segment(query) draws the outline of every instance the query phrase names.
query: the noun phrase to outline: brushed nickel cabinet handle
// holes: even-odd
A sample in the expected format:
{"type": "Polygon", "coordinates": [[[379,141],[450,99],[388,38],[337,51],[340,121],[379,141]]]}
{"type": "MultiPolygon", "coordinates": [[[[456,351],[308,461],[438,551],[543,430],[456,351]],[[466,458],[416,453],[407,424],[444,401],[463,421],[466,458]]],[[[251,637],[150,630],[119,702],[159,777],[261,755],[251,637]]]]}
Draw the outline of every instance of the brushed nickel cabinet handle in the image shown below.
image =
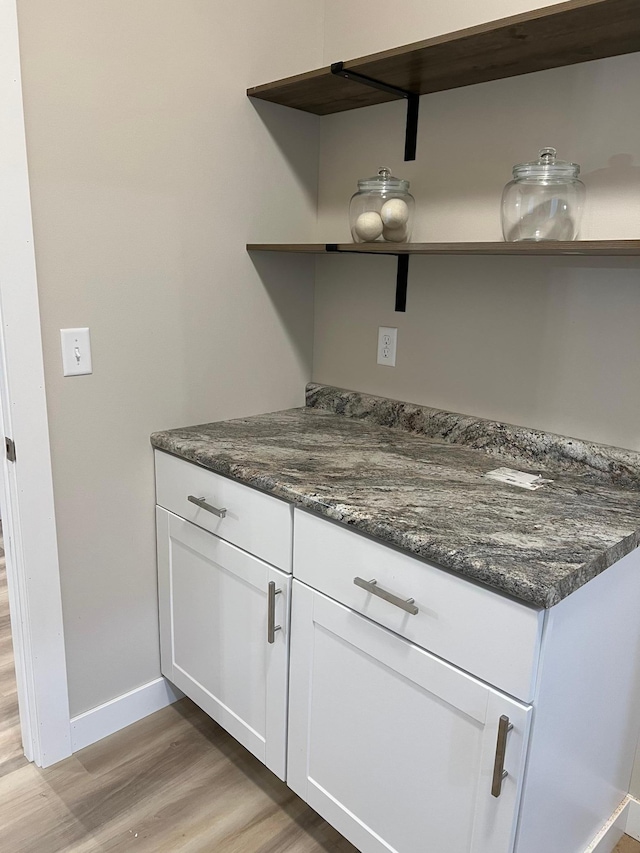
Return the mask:
{"type": "Polygon", "coordinates": [[[353,581],[355,585],[403,610],[411,615],[417,615],[419,611],[418,607],[414,603],[414,598],[403,599],[379,587],[375,579],[368,581],[356,576],[353,581]]]}
{"type": "Polygon", "coordinates": [[[508,734],[513,728],[508,716],[502,715],[499,721],[497,741],[491,792],[492,796],[498,798],[501,794],[503,781],[507,778],[508,774],[504,767],[507,739],[508,734]]]}
{"type": "Polygon", "coordinates": [[[276,589],[276,584],[272,580],[268,584],[268,635],[267,639],[269,644],[275,643],[275,633],[281,629],[281,626],[275,624],[275,597],[283,591],[280,589],[276,589]]]}
{"type": "Polygon", "coordinates": [[[187,500],[202,509],[207,511],[220,518],[225,518],[227,512],[227,508],[217,508],[208,503],[207,502],[204,497],[197,497],[192,495],[188,495],[187,500]]]}

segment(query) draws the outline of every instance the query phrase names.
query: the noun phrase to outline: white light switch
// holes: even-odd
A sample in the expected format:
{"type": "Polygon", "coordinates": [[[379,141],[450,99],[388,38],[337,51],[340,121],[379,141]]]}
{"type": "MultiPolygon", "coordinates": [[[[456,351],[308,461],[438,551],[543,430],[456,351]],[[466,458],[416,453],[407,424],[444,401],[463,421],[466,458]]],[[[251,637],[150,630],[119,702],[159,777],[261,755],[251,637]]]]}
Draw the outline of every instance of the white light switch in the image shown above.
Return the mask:
{"type": "Polygon", "coordinates": [[[92,370],[90,335],[88,328],[75,328],[71,329],[60,329],[63,367],[63,376],[69,376],[91,374],[92,370]]]}
{"type": "Polygon", "coordinates": [[[379,327],[378,338],[377,363],[391,367],[395,367],[396,363],[397,333],[397,328],[387,327],[379,327]]]}

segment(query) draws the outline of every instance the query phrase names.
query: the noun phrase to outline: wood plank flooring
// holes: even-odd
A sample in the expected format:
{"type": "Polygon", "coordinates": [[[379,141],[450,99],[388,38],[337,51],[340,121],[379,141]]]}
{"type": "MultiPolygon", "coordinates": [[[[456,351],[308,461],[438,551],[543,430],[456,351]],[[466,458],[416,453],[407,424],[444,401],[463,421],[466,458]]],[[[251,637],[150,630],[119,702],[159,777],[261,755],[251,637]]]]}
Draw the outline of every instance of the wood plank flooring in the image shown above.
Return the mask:
{"type": "Polygon", "coordinates": [[[637,841],[625,835],[612,853],[640,853],[640,842],[637,841]]]}
{"type": "MultiPolygon", "coordinates": [[[[0,852],[5,853],[184,853],[358,853],[354,848],[233,739],[187,699],[157,713],[44,771],[25,761],[21,747],[7,599],[5,562],[3,550],[0,559],[0,852]]],[[[640,844],[625,837],[616,853],[640,853],[640,844]]]]}
{"type": "Polygon", "coordinates": [[[134,850],[138,853],[330,853],[356,853],[355,849],[224,731],[186,699],[86,749],[44,772],[29,764],[0,778],[0,849],[5,853],[108,853],[134,850]]]}

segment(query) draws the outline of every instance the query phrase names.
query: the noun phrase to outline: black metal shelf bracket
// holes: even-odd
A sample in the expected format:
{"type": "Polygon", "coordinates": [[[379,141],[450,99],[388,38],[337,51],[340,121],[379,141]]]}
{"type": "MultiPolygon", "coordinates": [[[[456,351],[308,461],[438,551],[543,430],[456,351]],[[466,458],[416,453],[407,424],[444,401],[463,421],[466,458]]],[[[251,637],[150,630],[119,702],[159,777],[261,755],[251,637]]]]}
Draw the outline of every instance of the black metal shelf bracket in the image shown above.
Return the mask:
{"type": "Polygon", "coordinates": [[[395,312],[406,312],[407,290],[410,254],[397,255],[397,272],[396,287],[395,312]]]}
{"type": "Polygon", "coordinates": [[[331,73],[364,85],[396,95],[407,100],[407,114],[405,140],[405,148],[404,161],[414,161],[416,157],[417,138],[420,96],[415,93],[390,85],[354,71],[344,68],[344,62],[338,62],[331,65],[331,73]]]}
{"type": "Polygon", "coordinates": [[[410,254],[399,254],[392,251],[386,252],[360,250],[356,253],[348,250],[341,250],[337,244],[325,244],[326,253],[362,254],[392,256],[397,258],[396,294],[395,299],[395,312],[406,312],[407,292],[410,254]]]}

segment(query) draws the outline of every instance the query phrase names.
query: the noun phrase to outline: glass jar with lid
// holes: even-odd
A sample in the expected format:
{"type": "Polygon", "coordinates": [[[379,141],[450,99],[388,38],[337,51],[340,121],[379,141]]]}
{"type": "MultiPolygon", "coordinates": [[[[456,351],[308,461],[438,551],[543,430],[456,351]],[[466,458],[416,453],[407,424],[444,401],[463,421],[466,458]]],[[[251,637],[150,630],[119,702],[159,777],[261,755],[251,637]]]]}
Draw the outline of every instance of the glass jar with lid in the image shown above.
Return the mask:
{"type": "Polygon", "coordinates": [[[513,180],[505,187],[502,198],[502,228],[505,241],[575,240],[578,236],[585,196],[585,186],[579,179],[580,165],[557,159],[556,148],[545,148],[540,151],[538,160],[513,166],[513,180]]]}
{"type": "Polygon", "coordinates": [[[349,214],[352,237],[355,243],[382,241],[393,243],[404,243],[410,242],[415,204],[413,196],[409,192],[409,182],[393,177],[388,168],[380,168],[376,176],[358,181],[358,192],[351,198],[349,214]]]}

